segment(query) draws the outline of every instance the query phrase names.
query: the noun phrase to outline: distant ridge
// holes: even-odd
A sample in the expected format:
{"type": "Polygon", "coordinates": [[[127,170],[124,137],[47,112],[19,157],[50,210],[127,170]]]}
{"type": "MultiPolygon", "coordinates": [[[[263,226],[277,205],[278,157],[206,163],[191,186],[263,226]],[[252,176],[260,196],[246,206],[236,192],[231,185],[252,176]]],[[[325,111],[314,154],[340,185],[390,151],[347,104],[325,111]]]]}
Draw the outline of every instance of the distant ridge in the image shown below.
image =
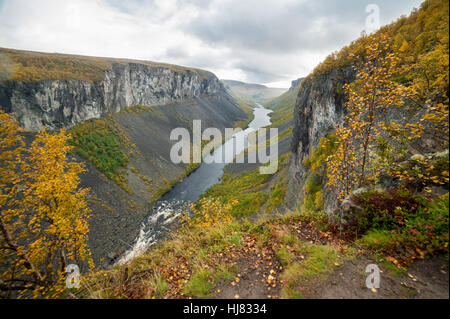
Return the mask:
{"type": "Polygon", "coordinates": [[[264,103],[278,96],[287,91],[287,89],[281,88],[270,88],[264,85],[251,83],[247,83],[233,80],[220,80],[224,85],[225,89],[237,100],[242,100],[249,103],[264,103]]]}

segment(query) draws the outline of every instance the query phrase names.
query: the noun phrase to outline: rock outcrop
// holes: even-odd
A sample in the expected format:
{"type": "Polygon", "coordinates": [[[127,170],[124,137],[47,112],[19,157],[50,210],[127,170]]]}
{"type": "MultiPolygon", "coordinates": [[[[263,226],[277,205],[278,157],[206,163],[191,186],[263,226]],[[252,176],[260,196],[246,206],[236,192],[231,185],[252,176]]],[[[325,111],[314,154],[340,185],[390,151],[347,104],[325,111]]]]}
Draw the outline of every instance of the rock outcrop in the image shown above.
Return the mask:
{"type": "Polygon", "coordinates": [[[299,89],[300,86],[302,82],[305,78],[298,78],[298,79],[291,81],[291,86],[289,90],[294,90],[299,89]]]}
{"type": "Polygon", "coordinates": [[[204,71],[200,73],[194,70],[186,69],[182,71],[174,70],[169,67],[154,66],[136,63],[113,63],[110,68],[104,72],[104,78],[100,81],[66,80],[51,80],[24,82],[20,81],[0,81],[0,107],[11,113],[15,113],[16,118],[27,131],[37,131],[45,127],[50,128],[71,127],[78,123],[94,118],[99,118],[111,112],[115,113],[125,107],[140,104],[148,106],[161,105],[202,96],[209,96],[224,92],[223,86],[214,74],[204,71]]]}
{"type": "MultiPolygon", "coordinates": [[[[287,201],[290,206],[294,207],[305,198],[302,190],[310,173],[309,169],[303,165],[303,160],[311,155],[312,150],[317,146],[321,138],[332,132],[336,123],[340,123],[345,115],[344,101],[345,97],[343,93],[340,89],[344,83],[351,82],[354,78],[354,70],[350,67],[333,70],[331,73],[315,77],[310,77],[302,81],[302,85],[297,98],[294,113],[294,125],[292,137],[291,150],[293,154],[289,171],[290,181],[288,196],[287,201]]],[[[324,208],[331,211],[335,208],[336,202],[334,193],[326,190],[323,192],[324,200],[324,208]]]]}
{"type": "MultiPolygon", "coordinates": [[[[310,168],[304,165],[305,159],[308,159],[319,144],[320,139],[335,131],[335,126],[340,124],[346,115],[345,101],[346,97],[342,88],[344,84],[353,82],[356,75],[352,65],[341,67],[336,67],[325,73],[313,74],[304,80],[301,85],[297,98],[294,113],[294,124],[291,148],[293,154],[289,171],[290,184],[287,199],[288,205],[292,208],[304,201],[306,195],[304,190],[308,177],[312,172],[310,168]]],[[[419,123],[422,116],[426,111],[426,107],[408,106],[402,108],[394,107],[388,108],[386,112],[379,116],[387,123],[419,123]]],[[[439,141],[432,136],[423,135],[420,139],[415,140],[409,144],[409,150],[411,154],[435,151],[440,149],[439,141]]],[[[331,215],[338,207],[337,194],[327,186],[327,174],[321,178],[321,189],[323,200],[323,209],[331,215]]],[[[387,188],[395,184],[391,177],[382,175],[379,181],[380,187],[387,188]]]]}

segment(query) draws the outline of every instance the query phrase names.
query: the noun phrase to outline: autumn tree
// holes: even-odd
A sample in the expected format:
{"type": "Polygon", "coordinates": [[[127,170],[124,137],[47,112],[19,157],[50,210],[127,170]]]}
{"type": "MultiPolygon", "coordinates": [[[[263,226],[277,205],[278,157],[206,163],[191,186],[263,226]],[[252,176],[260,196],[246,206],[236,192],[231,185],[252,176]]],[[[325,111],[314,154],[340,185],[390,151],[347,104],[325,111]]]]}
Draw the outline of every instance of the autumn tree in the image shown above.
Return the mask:
{"type": "Polygon", "coordinates": [[[370,181],[376,181],[381,171],[382,167],[388,164],[382,162],[384,158],[376,156],[377,139],[380,135],[383,128],[383,116],[390,107],[401,107],[407,99],[412,98],[415,93],[413,89],[391,80],[396,73],[399,60],[392,52],[388,37],[383,35],[373,37],[366,50],[362,64],[355,67],[356,77],[354,83],[345,85],[344,89],[348,99],[345,105],[348,112],[343,121],[335,130],[339,145],[336,153],[328,158],[328,184],[336,189],[340,200],[344,199],[354,188],[359,187],[370,181]]]}
{"type": "Polygon", "coordinates": [[[205,228],[213,227],[221,223],[229,223],[233,220],[233,216],[231,215],[231,211],[238,202],[237,200],[231,200],[225,203],[222,203],[216,200],[209,198],[199,199],[195,204],[190,204],[186,210],[186,212],[180,219],[183,225],[182,231],[190,232],[192,228],[205,228]]]}
{"type": "Polygon", "coordinates": [[[87,189],[79,189],[79,174],[84,171],[82,165],[68,159],[67,155],[73,148],[66,143],[69,137],[64,130],[56,133],[51,133],[45,130],[37,134],[30,147],[25,148],[18,123],[9,115],[0,110],[0,273],[0,290],[7,296],[58,296],[65,290],[66,266],[70,263],[93,265],[87,243],[90,212],[86,202],[87,189]]]}

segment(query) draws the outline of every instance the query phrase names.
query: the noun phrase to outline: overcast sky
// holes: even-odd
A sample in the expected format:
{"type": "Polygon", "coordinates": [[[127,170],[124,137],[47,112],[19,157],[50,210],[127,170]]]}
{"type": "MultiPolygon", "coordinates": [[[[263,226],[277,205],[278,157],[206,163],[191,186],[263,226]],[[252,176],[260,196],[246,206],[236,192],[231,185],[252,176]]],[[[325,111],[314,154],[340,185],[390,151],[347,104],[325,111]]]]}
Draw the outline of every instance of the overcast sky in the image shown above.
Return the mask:
{"type": "Polygon", "coordinates": [[[50,52],[151,60],[201,68],[213,71],[220,79],[232,79],[278,87],[289,87],[291,80],[306,75],[331,52],[337,50],[357,38],[366,27],[367,5],[374,4],[379,6],[381,26],[388,23],[418,7],[422,1],[418,0],[217,0],[70,0],[0,0],[0,47],[50,52]]]}

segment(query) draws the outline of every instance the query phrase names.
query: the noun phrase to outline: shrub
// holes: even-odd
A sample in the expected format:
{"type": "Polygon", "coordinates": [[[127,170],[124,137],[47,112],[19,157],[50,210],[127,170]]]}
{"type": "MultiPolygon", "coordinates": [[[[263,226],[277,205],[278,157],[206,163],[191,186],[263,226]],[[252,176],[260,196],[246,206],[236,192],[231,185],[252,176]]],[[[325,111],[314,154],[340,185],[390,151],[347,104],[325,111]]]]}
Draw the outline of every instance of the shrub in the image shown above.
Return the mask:
{"type": "Polygon", "coordinates": [[[358,219],[358,232],[364,234],[360,241],[363,245],[374,250],[389,253],[399,253],[406,258],[410,255],[418,254],[431,253],[439,251],[448,252],[449,228],[449,198],[448,194],[429,200],[417,195],[413,195],[407,191],[401,190],[393,190],[384,192],[370,191],[358,197],[359,203],[364,208],[364,215],[358,219]]]}
{"type": "Polygon", "coordinates": [[[83,123],[76,126],[70,130],[72,137],[69,143],[75,147],[73,152],[86,159],[94,165],[108,178],[115,182],[120,186],[127,190],[125,178],[119,168],[126,168],[128,163],[128,158],[122,148],[127,148],[125,141],[125,134],[120,134],[119,130],[115,128],[114,123],[112,119],[101,119],[83,123]]]}

